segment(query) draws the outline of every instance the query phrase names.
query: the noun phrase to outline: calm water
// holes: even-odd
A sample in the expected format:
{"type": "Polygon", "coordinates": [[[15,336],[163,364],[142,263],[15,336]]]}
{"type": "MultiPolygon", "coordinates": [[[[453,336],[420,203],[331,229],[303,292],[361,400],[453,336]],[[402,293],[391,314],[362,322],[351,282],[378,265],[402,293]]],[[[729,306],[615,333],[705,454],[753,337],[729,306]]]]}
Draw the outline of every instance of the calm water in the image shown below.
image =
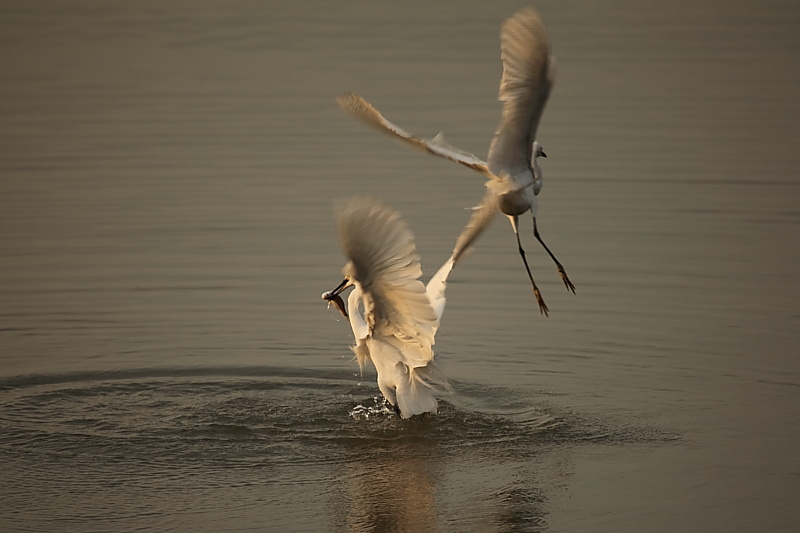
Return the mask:
{"type": "Polygon", "coordinates": [[[560,72],[539,133],[548,155],[539,215],[540,231],[577,286],[577,295],[566,293],[551,262],[528,233],[524,242],[552,316],[539,316],[507,222],[499,218],[452,277],[437,345],[455,389],[436,418],[402,422],[378,410],[373,372],[360,377],[349,351],[350,327],[318,298],[339,281],[343,260],[331,223],[332,200],[361,192],[381,197],[403,212],[415,234],[427,276],[443,262],[482,189],[482,177],[398,145],[343,115],[333,97],[347,89],[361,93],[402,126],[428,137],[443,129],[455,145],[484,156],[498,118],[498,28],[523,2],[281,2],[137,2],[129,4],[83,1],[9,1],[0,6],[0,377],[0,528],[4,531],[626,531],[794,531],[798,525],[800,369],[798,121],[800,117],[800,11],[794,2],[670,2],[536,3],[549,28],[560,72]]]}

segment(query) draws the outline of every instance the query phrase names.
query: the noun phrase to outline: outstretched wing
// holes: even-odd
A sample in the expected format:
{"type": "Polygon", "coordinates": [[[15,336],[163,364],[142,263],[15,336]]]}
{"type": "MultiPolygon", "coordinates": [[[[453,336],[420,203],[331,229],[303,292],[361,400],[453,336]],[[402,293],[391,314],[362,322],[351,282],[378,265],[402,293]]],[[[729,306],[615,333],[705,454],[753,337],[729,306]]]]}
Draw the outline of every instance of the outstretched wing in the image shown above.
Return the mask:
{"type": "Polygon", "coordinates": [[[486,192],[480,204],[473,208],[473,212],[467,224],[458,237],[453,251],[451,257],[456,264],[471,247],[477,239],[489,225],[498,211],[497,196],[489,187],[486,192]]]}
{"type": "Polygon", "coordinates": [[[550,54],[548,38],[544,25],[537,12],[527,7],[506,20],[501,29],[501,55],[503,70],[499,91],[499,100],[503,102],[502,116],[488,153],[488,168],[498,176],[506,174],[513,177],[522,172],[527,174],[531,164],[532,146],[541,117],[554,80],[555,60],[550,54]]]}
{"type": "Polygon", "coordinates": [[[471,248],[474,243],[487,227],[498,210],[497,197],[491,190],[487,189],[486,193],[480,205],[473,208],[473,212],[468,222],[457,239],[454,249],[451,255],[428,282],[426,286],[426,293],[437,318],[441,320],[446,302],[445,294],[448,278],[453,268],[471,248]]]}
{"type": "Polygon", "coordinates": [[[419,138],[414,136],[388,120],[364,98],[350,91],[337,97],[337,102],[340,106],[344,110],[365,123],[406,142],[418,149],[426,152],[455,162],[473,169],[490,178],[492,177],[488,170],[487,163],[473,154],[461,150],[449,144],[441,133],[432,139],[419,138]]]}
{"type": "Polygon", "coordinates": [[[451,271],[455,263],[454,259],[451,257],[443,264],[426,285],[426,295],[433,309],[437,320],[441,320],[444,310],[446,301],[445,294],[447,284],[447,280],[451,271]]]}
{"type": "Polygon", "coordinates": [[[336,207],[336,219],[339,238],[344,251],[350,260],[346,266],[344,274],[357,281],[363,291],[364,317],[373,336],[394,336],[408,348],[404,351],[409,367],[423,366],[431,360],[435,332],[439,322],[429,302],[424,284],[418,279],[422,273],[412,234],[397,212],[378,200],[366,197],[357,197],[344,201],[336,207]]]}

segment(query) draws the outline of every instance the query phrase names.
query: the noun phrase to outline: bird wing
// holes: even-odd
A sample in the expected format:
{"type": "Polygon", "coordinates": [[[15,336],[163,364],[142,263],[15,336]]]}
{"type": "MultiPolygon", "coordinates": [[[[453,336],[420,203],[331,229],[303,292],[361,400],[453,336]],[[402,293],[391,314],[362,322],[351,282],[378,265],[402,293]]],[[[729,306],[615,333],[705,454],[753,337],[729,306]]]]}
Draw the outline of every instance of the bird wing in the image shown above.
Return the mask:
{"type": "Polygon", "coordinates": [[[417,138],[388,120],[373,106],[361,96],[351,92],[337,96],[337,102],[341,108],[363,122],[408,143],[415,148],[426,152],[455,162],[473,169],[491,178],[488,168],[487,163],[475,155],[456,148],[447,142],[441,132],[432,139],[417,138]]]}
{"type": "Polygon", "coordinates": [[[357,197],[346,201],[337,206],[336,219],[339,237],[343,250],[350,260],[344,271],[361,286],[365,320],[373,336],[393,336],[405,345],[406,364],[412,367],[423,366],[432,359],[435,332],[439,322],[428,300],[425,287],[419,279],[422,273],[412,234],[397,212],[379,201],[371,198],[357,197]]]}
{"type": "Polygon", "coordinates": [[[443,264],[426,285],[426,295],[434,311],[436,318],[440,321],[444,311],[446,301],[445,294],[448,277],[455,263],[454,259],[451,257],[443,264]]]}
{"type": "Polygon", "coordinates": [[[493,174],[500,176],[507,175],[513,178],[521,173],[529,177],[533,142],[540,119],[554,80],[555,60],[549,53],[548,37],[542,21],[536,11],[527,7],[506,20],[501,29],[501,57],[503,68],[499,91],[499,99],[503,104],[501,119],[490,147],[488,155],[488,167],[493,174]]]}
{"type": "Polygon", "coordinates": [[[448,277],[454,267],[488,226],[497,211],[497,196],[488,188],[480,205],[473,208],[473,214],[457,239],[456,244],[450,258],[445,262],[428,282],[426,286],[426,293],[436,316],[439,321],[443,314],[446,302],[445,294],[448,277]]]}
{"type": "MultiPolygon", "coordinates": [[[[468,222],[458,237],[453,251],[451,257],[454,263],[457,263],[470,248],[491,222],[498,210],[497,197],[495,193],[488,187],[480,204],[473,208],[473,212],[468,222]]],[[[486,183],[491,185],[491,181],[486,183]]]]}

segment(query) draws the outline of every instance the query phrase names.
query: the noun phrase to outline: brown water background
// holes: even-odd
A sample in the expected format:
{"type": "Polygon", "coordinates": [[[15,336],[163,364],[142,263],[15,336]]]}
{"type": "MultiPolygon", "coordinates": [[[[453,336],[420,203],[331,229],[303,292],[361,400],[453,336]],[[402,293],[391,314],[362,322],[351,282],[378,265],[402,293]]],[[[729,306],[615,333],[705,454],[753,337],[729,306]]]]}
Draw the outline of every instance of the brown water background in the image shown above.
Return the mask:
{"type": "Polygon", "coordinates": [[[538,134],[547,152],[539,213],[540,231],[576,283],[577,295],[568,294],[528,229],[522,237],[552,316],[539,316],[507,222],[498,219],[450,279],[448,306],[436,344],[455,389],[435,420],[402,422],[383,416],[353,419],[353,407],[371,405],[377,392],[372,372],[361,378],[349,357],[350,329],[318,296],[339,282],[342,258],[332,225],[331,201],[355,194],[377,195],[401,211],[414,232],[427,277],[444,261],[482,188],[481,176],[398,145],[344,115],[333,102],[337,93],[356,90],[406,129],[428,137],[444,130],[452,144],[484,156],[498,119],[499,26],[522,2],[211,2],[25,1],[0,4],[0,528],[4,531],[795,531],[798,525],[800,372],[799,243],[800,10],[795,2],[537,2],[558,59],[558,77],[538,134]]]}

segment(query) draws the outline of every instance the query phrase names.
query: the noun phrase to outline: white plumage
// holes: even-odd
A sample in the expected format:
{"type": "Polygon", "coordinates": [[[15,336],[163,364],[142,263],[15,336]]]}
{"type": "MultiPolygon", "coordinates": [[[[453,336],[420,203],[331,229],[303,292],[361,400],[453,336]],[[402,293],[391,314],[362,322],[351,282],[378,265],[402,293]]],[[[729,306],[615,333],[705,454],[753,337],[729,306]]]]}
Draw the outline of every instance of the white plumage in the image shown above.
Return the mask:
{"type": "Polygon", "coordinates": [[[321,295],[325,299],[334,302],[349,319],[356,343],[353,349],[361,369],[369,359],[376,368],[378,385],[386,400],[405,418],[424,413],[437,413],[438,402],[433,393],[449,390],[446,378],[436,364],[433,346],[445,305],[445,292],[447,278],[455,263],[453,258],[448,259],[426,286],[419,279],[422,273],[412,234],[397,212],[379,201],[371,198],[357,197],[341,203],[336,208],[336,222],[339,239],[348,261],[343,270],[346,279],[336,288],[321,295]],[[342,291],[352,286],[346,313],[339,296],[342,291]]]}

